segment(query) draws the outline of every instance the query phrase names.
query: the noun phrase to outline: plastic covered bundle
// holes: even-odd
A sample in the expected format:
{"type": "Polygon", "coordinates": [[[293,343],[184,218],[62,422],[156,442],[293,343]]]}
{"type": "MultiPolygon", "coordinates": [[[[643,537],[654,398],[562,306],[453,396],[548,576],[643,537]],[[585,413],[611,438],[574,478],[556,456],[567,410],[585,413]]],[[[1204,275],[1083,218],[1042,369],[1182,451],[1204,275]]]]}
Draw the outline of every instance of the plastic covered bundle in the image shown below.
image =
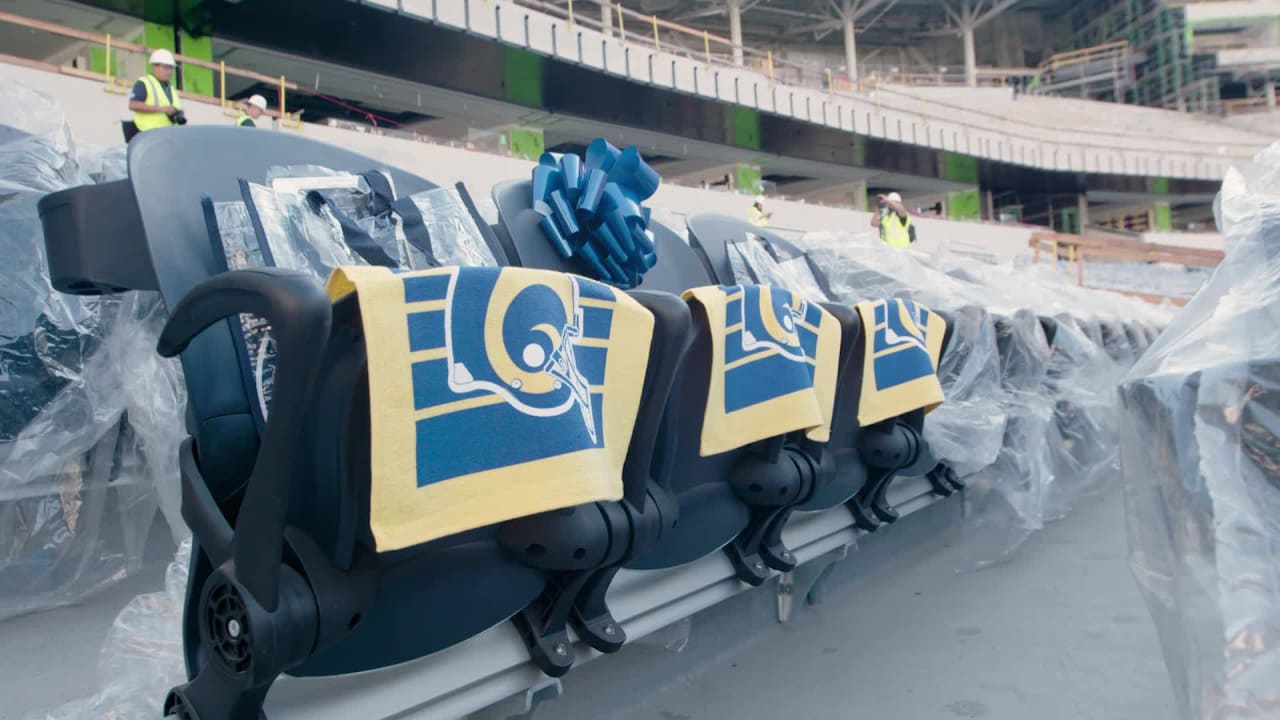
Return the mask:
{"type": "Polygon", "coordinates": [[[182,427],[181,379],[171,365],[138,347],[153,348],[163,316],[157,298],[145,294],[105,298],[67,296],[53,291],[49,283],[37,203],[47,192],[97,180],[115,180],[123,169],[118,151],[87,151],[88,166],[82,166],[62,113],[50,99],[18,84],[0,84],[0,249],[7,261],[0,269],[0,618],[73,602],[139,567],[146,536],[159,505],[176,528],[180,526],[176,466],[177,433],[182,427]]]}
{"type": "Polygon", "coordinates": [[[809,233],[801,240],[801,244],[824,272],[834,295],[842,301],[853,302],[868,298],[909,296],[931,308],[939,310],[955,309],[967,305],[991,306],[991,293],[985,287],[950,276],[927,263],[928,258],[918,253],[891,248],[868,235],[841,233],[809,233]]]}
{"type": "Polygon", "coordinates": [[[163,591],[137,596],[124,607],[114,620],[99,653],[100,691],[91,697],[71,702],[51,710],[27,714],[22,720],[96,720],[100,718],[114,720],[150,720],[161,717],[163,700],[169,688],[185,680],[182,639],[182,624],[191,548],[187,540],[179,548],[174,560],[167,569],[163,591]]]}
{"type": "Polygon", "coordinates": [[[1053,421],[1048,430],[1048,446],[1051,450],[1054,482],[1046,499],[1045,517],[1050,520],[1062,517],[1083,499],[1097,495],[1118,476],[1119,466],[1116,432],[1117,415],[1114,390],[1115,364],[1085,333],[1071,316],[1064,314],[1047,321],[1053,335],[1052,350],[1046,372],[1045,389],[1054,400],[1053,421]]]}
{"type": "Polygon", "coordinates": [[[1217,202],[1218,223],[1227,241],[1227,257],[1209,281],[1122,382],[1122,455],[1130,533],[1130,564],[1156,623],[1183,718],[1274,718],[1280,705],[1280,487],[1280,143],[1227,175],[1217,202]]]}
{"type": "Polygon", "coordinates": [[[949,313],[952,335],[948,351],[939,366],[938,375],[946,396],[946,402],[931,414],[925,426],[925,436],[935,454],[942,459],[963,479],[994,463],[1003,444],[1008,414],[1002,404],[1000,367],[993,318],[984,308],[967,306],[949,313]]]}
{"type": "Polygon", "coordinates": [[[1044,526],[1046,501],[1054,480],[1052,451],[1046,442],[1053,419],[1054,399],[1044,391],[1051,351],[1038,317],[1030,311],[1022,310],[1011,316],[995,317],[996,339],[1001,369],[1002,405],[1008,417],[1001,449],[994,463],[969,480],[966,500],[972,510],[966,516],[971,561],[978,566],[1007,559],[1033,532],[1044,526]]]}

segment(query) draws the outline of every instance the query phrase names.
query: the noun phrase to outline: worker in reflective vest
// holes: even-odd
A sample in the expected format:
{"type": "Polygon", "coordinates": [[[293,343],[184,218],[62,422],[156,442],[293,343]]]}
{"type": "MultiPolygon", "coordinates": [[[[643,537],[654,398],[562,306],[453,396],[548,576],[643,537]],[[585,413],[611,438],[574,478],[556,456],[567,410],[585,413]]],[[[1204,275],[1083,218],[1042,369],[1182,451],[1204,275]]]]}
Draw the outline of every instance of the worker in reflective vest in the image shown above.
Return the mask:
{"type": "Polygon", "coordinates": [[[763,196],[757,196],[754,203],[748,212],[748,218],[750,223],[756,227],[765,227],[771,218],[771,214],[764,211],[764,200],[763,196]]]}
{"type": "Polygon", "coordinates": [[[877,195],[878,205],[876,214],[872,216],[871,225],[879,230],[881,240],[888,246],[896,248],[905,248],[915,242],[915,231],[909,214],[903,203],[901,196],[896,191],[885,195],[877,195]]]}
{"type": "Polygon", "coordinates": [[[151,72],[134,83],[128,107],[134,112],[133,123],[138,132],[184,124],[186,121],[178,91],[171,85],[177,63],[172,53],[164,49],[157,49],[150,56],[151,72]]]}
{"type": "Polygon", "coordinates": [[[256,120],[264,114],[267,108],[267,102],[263,96],[255,94],[250,97],[246,103],[236,123],[240,127],[257,127],[256,120]]]}

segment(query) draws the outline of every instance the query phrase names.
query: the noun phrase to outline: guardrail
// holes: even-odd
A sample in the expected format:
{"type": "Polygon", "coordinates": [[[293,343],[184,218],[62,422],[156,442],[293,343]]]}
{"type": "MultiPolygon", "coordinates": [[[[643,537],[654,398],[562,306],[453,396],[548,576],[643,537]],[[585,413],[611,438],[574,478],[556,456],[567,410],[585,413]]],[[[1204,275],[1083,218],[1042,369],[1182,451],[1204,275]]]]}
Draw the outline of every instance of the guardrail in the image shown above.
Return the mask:
{"type": "MultiPolygon", "coordinates": [[[[1212,269],[1222,262],[1225,253],[1217,250],[1189,248],[1151,243],[1135,240],[1068,235],[1050,232],[1034,232],[1029,240],[1029,245],[1033,251],[1033,261],[1038,263],[1044,260],[1056,263],[1066,262],[1069,275],[1074,277],[1078,286],[1086,287],[1086,264],[1093,262],[1150,264],[1157,263],[1212,269]]],[[[1157,303],[1169,301],[1177,305],[1185,304],[1187,298],[1150,293],[1135,289],[1095,288],[1123,293],[1157,303]]]]}
{"type": "Polygon", "coordinates": [[[744,66],[737,66],[723,56],[728,40],[629,10],[615,11],[608,26],[600,22],[599,14],[580,12],[585,0],[577,0],[575,11],[540,0],[461,0],[457,7],[421,0],[363,0],[368,4],[488,37],[564,61],[623,75],[634,81],[671,87],[678,92],[712,96],[716,99],[868,135],[1014,163],[1060,170],[1218,179],[1232,161],[1252,156],[1267,143],[1230,139],[1210,145],[1218,152],[1201,150],[1205,139],[1184,131],[1181,137],[1159,137],[1091,128],[1068,129],[995,112],[921,98],[883,86],[866,93],[838,88],[829,71],[822,74],[826,87],[811,87],[794,79],[812,77],[812,70],[781,62],[766,52],[762,64],[749,48],[743,48],[744,66]],[[678,67],[678,57],[691,62],[678,67]],[[543,18],[535,23],[531,12],[543,18]]]}
{"type": "MultiPolygon", "coordinates": [[[[0,11],[0,23],[8,24],[100,46],[105,50],[104,71],[100,73],[73,67],[54,65],[0,52],[0,61],[41,69],[52,70],[69,75],[103,81],[105,91],[121,94],[127,93],[135,78],[122,79],[114,74],[117,58],[123,53],[135,53],[146,57],[154,48],[122,40],[109,34],[103,34],[80,30],[49,22],[0,11]]],[[[181,65],[208,69],[217,72],[218,98],[183,93],[183,102],[194,101],[220,105],[232,116],[237,110],[227,97],[226,86],[228,76],[242,78],[270,85],[277,89],[277,108],[268,110],[267,114],[280,120],[288,127],[301,127],[300,113],[287,113],[288,92],[297,90],[298,86],[283,76],[273,77],[249,70],[227,66],[225,62],[214,62],[175,53],[175,60],[181,65]]]]}
{"type": "Polygon", "coordinates": [[[1128,41],[1117,41],[1100,45],[1053,54],[1038,66],[1041,72],[1052,71],[1105,59],[1111,59],[1118,56],[1127,56],[1131,53],[1128,41]]]}
{"type": "MultiPolygon", "coordinates": [[[[775,60],[771,54],[743,48],[744,61],[760,66],[739,67],[723,52],[734,49],[727,39],[614,5],[609,23],[541,0],[461,0],[454,5],[424,0],[364,0],[373,5],[457,27],[459,19],[463,29],[487,28],[489,36],[511,44],[513,32],[500,31],[502,9],[508,8],[507,28],[511,26],[510,8],[544,15],[548,23],[560,23],[560,34],[577,39],[576,53],[562,45],[556,49],[556,27],[550,28],[551,49],[533,43],[528,18],[524,20],[524,47],[571,62],[589,65],[583,32],[606,34],[598,48],[600,63],[612,71],[620,59],[632,80],[644,77],[629,57],[647,57],[649,82],[657,82],[658,55],[671,55],[693,60],[716,87],[715,98],[858,133],[1003,161],[1060,170],[1193,177],[1220,177],[1229,159],[1252,156],[1264,143],[1217,143],[1219,153],[1189,149],[1188,140],[1125,135],[1090,129],[1067,130],[1005,115],[917,97],[883,86],[866,93],[837,88],[829,70],[821,75],[826,86],[805,96],[794,82],[813,76],[811,68],[775,60]],[[691,47],[695,38],[702,48],[691,47]]],[[[100,45],[112,52],[147,52],[148,48],[99,34],[77,30],[1,12],[0,20],[100,45]]],[[[184,56],[179,62],[216,70],[220,78],[218,103],[227,108],[226,76],[238,76],[279,85],[281,107],[288,91],[308,92],[287,80],[184,56]]],[[[119,87],[108,62],[105,74],[60,67],[59,72],[102,79],[110,91],[119,87]]],[[[671,58],[669,86],[678,91],[699,93],[697,66],[692,66],[694,88],[679,87],[675,58],[671,58]]],[[[300,117],[272,112],[300,128],[300,117]]],[[[5,56],[8,61],[30,65],[30,60],[5,56]]]]}
{"type": "Polygon", "coordinates": [[[1274,113],[1278,110],[1276,97],[1258,97],[1228,100],[1221,101],[1224,116],[1253,114],[1274,113]]]}

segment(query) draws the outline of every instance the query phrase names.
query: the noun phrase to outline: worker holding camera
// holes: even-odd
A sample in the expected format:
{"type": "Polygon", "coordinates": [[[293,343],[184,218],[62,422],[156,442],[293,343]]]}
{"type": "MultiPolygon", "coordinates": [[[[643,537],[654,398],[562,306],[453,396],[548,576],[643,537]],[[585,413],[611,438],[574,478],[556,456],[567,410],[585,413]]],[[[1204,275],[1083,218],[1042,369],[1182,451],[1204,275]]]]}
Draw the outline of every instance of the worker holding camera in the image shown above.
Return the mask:
{"type": "Polygon", "coordinates": [[[882,194],[877,196],[878,204],[877,212],[872,216],[871,225],[879,229],[880,237],[883,242],[890,247],[901,248],[907,247],[916,241],[915,229],[912,224],[910,215],[903,203],[901,196],[894,191],[886,195],[882,194]]]}
{"type": "Polygon", "coordinates": [[[132,130],[126,123],[125,132],[126,140],[140,132],[177,125],[183,125],[187,122],[178,92],[172,83],[177,64],[172,53],[164,49],[157,49],[150,56],[151,72],[135,82],[130,96],[129,109],[133,111],[132,130]]]}

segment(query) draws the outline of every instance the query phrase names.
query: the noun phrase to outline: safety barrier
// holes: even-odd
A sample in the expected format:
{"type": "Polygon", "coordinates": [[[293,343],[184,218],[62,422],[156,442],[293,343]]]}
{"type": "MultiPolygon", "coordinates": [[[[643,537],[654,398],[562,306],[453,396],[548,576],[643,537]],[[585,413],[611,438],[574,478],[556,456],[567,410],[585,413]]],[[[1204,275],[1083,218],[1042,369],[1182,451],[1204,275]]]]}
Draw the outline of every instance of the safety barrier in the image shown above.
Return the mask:
{"type": "Polygon", "coordinates": [[[596,21],[597,29],[577,11],[571,24],[565,10],[534,0],[521,0],[520,4],[498,0],[467,0],[449,5],[421,0],[365,0],[366,4],[474,34],[627,79],[873,137],[1052,170],[1211,179],[1220,179],[1233,160],[1251,155],[1264,143],[1223,142],[1210,151],[1189,149],[1184,139],[1118,134],[1092,129],[1067,130],[942,102],[928,101],[882,88],[871,94],[844,93],[833,87],[823,91],[790,84],[778,73],[779,63],[766,52],[763,68],[727,66],[713,53],[708,56],[662,41],[660,24],[650,15],[650,26],[659,30],[641,38],[624,18],[621,38],[596,21]]]}
{"type": "Polygon", "coordinates": [[[1080,286],[1120,292],[1155,303],[1170,302],[1176,305],[1183,305],[1211,270],[1221,263],[1224,253],[1216,250],[1189,248],[1113,238],[1104,238],[1037,232],[1029,240],[1034,262],[1066,263],[1067,274],[1080,286]],[[1141,286],[1144,279],[1159,285],[1161,278],[1149,277],[1155,273],[1148,271],[1144,278],[1144,267],[1157,264],[1183,267],[1191,275],[1186,283],[1179,283],[1181,292],[1157,292],[1155,288],[1141,286]],[[1089,272],[1103,269],[1123,269],[1123,273],[1089,272]],[[1102,284],[1104,276],[1117,274],[1122,277],[1102,284]]]}
{"type": "MultiPolygon", "coordinates": [[[[49,70],[87,79],[101,79],[104,83],[104,90],[117,94],[127,94],[135,78],[118,78],[113,70],[117,67],[116,59],[126,52],[146,56],[154,49],[105,34],[83,31],[57,24],[0,11],[0,22],[79,41],[104,49],[104,71],[99,73],[79,68],[52,64],[0,53],[0,61],[40,69],[49,70]]],[[[287,113],[287,93],[298,89],[297,84],[288,80],[284,76],[272,77],[249,70],[227,66],[225,62],[213,62],[176,53],[175,58],[180,66],[193,66],[217,72],[218,97],[208,98],[194,94],[183,94],[183,100],[221,105],[229,116],[235,116],[238,110],[228,98],[226,90],[228,76],[242,78],[268,84],[277,89],[277,108],[267,110],[266,114],[282,121],[283,126],[295,129],[301,129],[301,113],[287,113]]]]}
{"type": "MultiPolygon", "coordinates": [[[[1014,117],[911,96],[882,85],[865,94],[842,89],[832,73],[778,60],[770,53],[743,48],[744,66],[736,65],[723,54],[733,46],[726,39],[612,5],[617,26],[538,0],[521,0],[520,4],[495,0],[464,0],[449,4],[422,0],[363,0],[368,4],[491,38],[495,40],[641,82],[878,138],[1051,170],[1209,179],[1219,179],[1233,159],[1250,155],[1261,146],[1239,142],[1218,143],[1214,151],[1189,149],[1184,139],[1115,134],[1093,129],[1067,130],[1014,117]],[[673,36],[688,44],[670,42],[673,36]]],[[[284,77],[273,77],[184,56],[180,62],[217,71],[222,81],[216,103],[226,108],[225,78],[228,74],[280,86],[278,103],[285,112],[274,111],[289,127],[299,128],[300,118],[287,112],[287,92],[305,91],[284,77]]],[[[146,51],[141,45],[6,13],[0,21],[97,44],[113,53],[146,51]]],[[[58,68],[59,72],[85,77],[101,77],[111,90],[119,84],[108,72],[97,74],[74,68],[58,68]]],[[[6,61],[33,67],[30,59],[0,55],[6,61]]]]}

